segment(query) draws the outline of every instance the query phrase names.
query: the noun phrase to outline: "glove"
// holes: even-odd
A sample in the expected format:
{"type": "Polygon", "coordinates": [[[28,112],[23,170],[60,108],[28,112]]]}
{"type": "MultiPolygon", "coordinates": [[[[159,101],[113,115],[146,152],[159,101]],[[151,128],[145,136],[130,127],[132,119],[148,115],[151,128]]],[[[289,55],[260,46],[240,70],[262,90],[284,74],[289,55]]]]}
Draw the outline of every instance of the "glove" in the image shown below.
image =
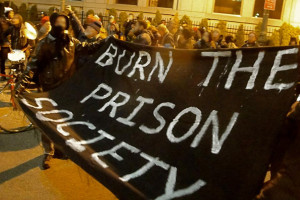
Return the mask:
{"type": "Polygon", "coordinates": [[[300,121],[300,102],[298,101],[296,101],[291,107],[291,109],[289,113],[287,115],[288,118],[294,120],[300,121]]]}

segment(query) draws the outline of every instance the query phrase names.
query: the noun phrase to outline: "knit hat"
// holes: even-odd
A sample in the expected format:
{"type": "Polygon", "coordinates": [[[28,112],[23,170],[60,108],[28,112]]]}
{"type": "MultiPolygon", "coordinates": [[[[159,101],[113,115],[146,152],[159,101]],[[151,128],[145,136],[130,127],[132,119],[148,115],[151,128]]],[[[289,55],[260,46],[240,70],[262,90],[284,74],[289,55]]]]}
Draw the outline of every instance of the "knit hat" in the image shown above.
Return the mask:
{"type": "Polygon", "coordinates": [[[99,33],[100,33],[100,30],[102,26],[102,23],[99,21],[94,21],[91,23],[87,25],[93,28],[99,33]]]}

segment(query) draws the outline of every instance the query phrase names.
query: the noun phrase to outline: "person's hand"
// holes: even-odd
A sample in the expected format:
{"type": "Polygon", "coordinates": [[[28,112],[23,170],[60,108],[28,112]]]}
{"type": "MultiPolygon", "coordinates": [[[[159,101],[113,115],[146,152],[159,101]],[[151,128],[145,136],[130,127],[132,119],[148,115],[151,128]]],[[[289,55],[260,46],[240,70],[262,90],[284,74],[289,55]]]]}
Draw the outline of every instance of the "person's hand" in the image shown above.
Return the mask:
{"type": "Polygon", "coordinates": [[[72,5],[67,5],[65,9],[66,14],[68,15],[73,12],[71,6],[72,5]]]}
{"type": "Polygon", "coordinates": [[[297,101],[291,106],[291,110],[290,111],[287,115],[288,118],[294,120],[299,120],[300,122],[300,101],[297,101]]]}

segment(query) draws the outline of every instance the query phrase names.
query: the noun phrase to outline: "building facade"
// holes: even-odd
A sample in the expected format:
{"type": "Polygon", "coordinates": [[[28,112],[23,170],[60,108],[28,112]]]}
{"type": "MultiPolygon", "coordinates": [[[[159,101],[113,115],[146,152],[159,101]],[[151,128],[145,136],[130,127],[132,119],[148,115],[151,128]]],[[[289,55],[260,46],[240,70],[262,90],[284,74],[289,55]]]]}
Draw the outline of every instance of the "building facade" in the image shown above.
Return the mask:
{"type": "MultiPolygon", "coordinates": [[[[199,21],[203,18],[207,18],[211,20],[225,20],[232,23],[256,24],[262,20],[264,0],[64,0],[66,5],[71,5],[76,9],[78,13],[92,9],[97,13],[107,14],[108,9],[114,8],[118,11],[123,11],[137,13],[142,11],[146,17],[153,17],[156,11],[159,10],[163,14],[163,18],[168,19],[178,12],[179,16],[188,15],[194,21],[199,21]]],[[[300,0],[276,0],[276,11],[270,11],[269,26],[278,27],[284,22],[290,23],[295,26],[300,26],[300,0]]],[[[55,7],[60,8],[62,0],[14,0],[13,2],[18,5],[22,3],[26,3],[28,7],[34,4],[38,5],[38,9],[47,11],[49,7],[55,7]]]]}

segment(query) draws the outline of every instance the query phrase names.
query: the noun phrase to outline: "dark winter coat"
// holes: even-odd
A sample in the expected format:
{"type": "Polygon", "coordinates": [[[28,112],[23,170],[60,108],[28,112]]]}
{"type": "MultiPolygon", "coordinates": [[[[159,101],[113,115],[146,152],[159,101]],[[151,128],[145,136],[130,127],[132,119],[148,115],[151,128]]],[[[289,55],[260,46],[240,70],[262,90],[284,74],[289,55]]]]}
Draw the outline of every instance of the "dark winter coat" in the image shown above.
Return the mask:
{"type": "Polygon", "coordinates": [[[154,36],[153,36],[152,32],[151,32],[148,30],[144,30],[136,34],[137,36],[134,41],[134,43],[146,45],[151,45],[153,40],[154,40],[154,36]]]}
{"type": "MultiPolygon", "coordinates": [[[[104,42],[100,42],[100,41],[92,43],[81,42],[78,40],[65,34],[63,39],[58,39],[54,38],[50,33],[48,36],[40,41],[36,49],[35,55],[33,57],[31,61],[28,65],[28,68],[34,76],[34,80],[39,83],[42,90],[45,91],[55,88],[61,84],[66,80],[72,76],[76,68],[75,64],[75,60],[78,56],[76,55],[86,55],[91,54],[101,47],[104,42]]],[[[30,76],[33,78],[33,75],[30,76]]]]}

